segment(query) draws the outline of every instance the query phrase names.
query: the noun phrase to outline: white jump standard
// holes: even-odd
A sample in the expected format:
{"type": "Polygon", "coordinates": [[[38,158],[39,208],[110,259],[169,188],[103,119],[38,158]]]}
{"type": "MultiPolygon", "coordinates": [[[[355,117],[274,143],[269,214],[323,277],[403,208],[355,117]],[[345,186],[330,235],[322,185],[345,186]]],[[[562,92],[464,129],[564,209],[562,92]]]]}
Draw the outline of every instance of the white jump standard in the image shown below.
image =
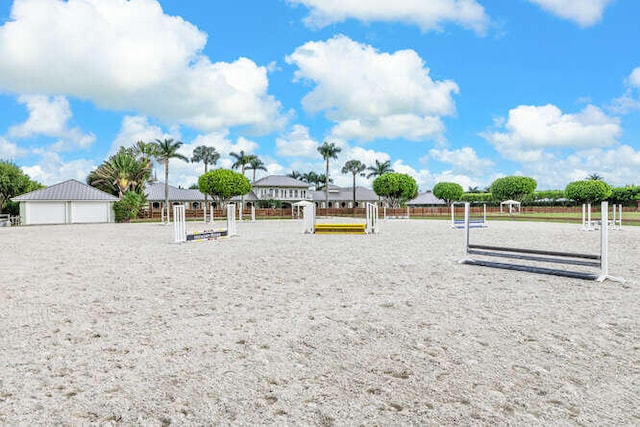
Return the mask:
{"type": "MultiPolygon", "coordinates": [[[[483,204],[483,214],[481,218],[477,217],[469,218],[469,228],[488,228],[486,204],[483,204]]],[[[465,228],[465,219],[456,219],[455,214],[455,205],[460,204],[464,205],[464,203],[459,203],[453,202],[451,205],[451,229],[461,229],[465,228]]]]}
{"type": "MultiPolygon", "coordinates": [[[[469,206],[468,202],[465,206],[465,258],[459,263],[504,269],[590,280],[602,281],[609,280],[622,282],[622,279],[613,277],[608,274],[608,226],[601,227],[601,247],[600,254],[589,254],[553,251],[470,244],[469,206]],[[581,266],[599,270],[597,273],[593,272],[570,270],[523,264],[516,264],[471,258],[472,255],[493,258],[502,258],[543,263],[581,266]]],[[[601,210],[603,223],[607,225],[608,209],[608,202],[602,202],[601,210]]]]}
{"type": "Polygon", "coordinates": [[[237,235],[235,212],[235,205],[230,203],[227,207],[227,230],[207,230],[190,233],[186,233],[185,206],[183,205],[174,205],[174,239],[175,243],[180,243],[190,241],[196,241],[213,240],[224,237],[231,237],[237,235]]]}

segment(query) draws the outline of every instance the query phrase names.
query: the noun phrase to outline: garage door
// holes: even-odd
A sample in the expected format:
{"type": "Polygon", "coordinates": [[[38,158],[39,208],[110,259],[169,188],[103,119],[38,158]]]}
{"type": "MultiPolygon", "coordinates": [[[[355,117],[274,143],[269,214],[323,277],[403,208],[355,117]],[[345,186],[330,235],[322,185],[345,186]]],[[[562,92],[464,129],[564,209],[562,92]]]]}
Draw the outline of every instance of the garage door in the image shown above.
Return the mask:
{"type": "Polygon", "coordinates": [[[71,211],[72,213],[71,222],[76,223],[97,223],[108,222],[109,218],[108,213],[108,204],[103,202],[73,202],[71,211]]]}
{"type": "Polygon", "coordinates": [[[42,202],[40,203],[32,202],[27,204],[27,220],[28,224],[61,224],[66,222],[66,213],[65,202],[42,202]]]}

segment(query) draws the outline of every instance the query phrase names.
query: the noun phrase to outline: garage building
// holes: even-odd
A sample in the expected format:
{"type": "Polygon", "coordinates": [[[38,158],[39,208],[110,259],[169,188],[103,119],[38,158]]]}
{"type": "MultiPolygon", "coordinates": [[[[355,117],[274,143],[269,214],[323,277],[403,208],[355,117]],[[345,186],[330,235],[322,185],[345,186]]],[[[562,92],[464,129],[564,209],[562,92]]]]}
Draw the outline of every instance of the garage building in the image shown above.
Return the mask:
{"type": "Polygon", "coordinates": [[[117,197],[73,179],[12,198],[13,202],[19,202],[21,223],[25,225],[48,224],[86,223],[99,223],[114,222],[113,203],[119,200],[117,197]]]}

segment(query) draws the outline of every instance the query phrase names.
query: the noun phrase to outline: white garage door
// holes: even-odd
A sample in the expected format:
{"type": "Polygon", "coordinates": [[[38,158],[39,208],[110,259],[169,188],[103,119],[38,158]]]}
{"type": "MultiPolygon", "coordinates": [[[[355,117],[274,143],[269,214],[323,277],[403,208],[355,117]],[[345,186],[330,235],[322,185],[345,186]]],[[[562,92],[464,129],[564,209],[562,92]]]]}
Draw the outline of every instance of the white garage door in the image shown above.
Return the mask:
{"type": "Polygon", "coordinates": [[[103,202],[73,202],[71,210],[72,214],[71,218],[71,222],[76,223],[97,223],[108,222],[109,218],[108,213],[108,204],[103,202]]]}
{"type": "Polygon", "coordinates": [[[66,211],[65,202],[39,202],[41,203],[32,202],[27,204],[27,220],[28,224],[61,224],[66,222],[66,211]]]}

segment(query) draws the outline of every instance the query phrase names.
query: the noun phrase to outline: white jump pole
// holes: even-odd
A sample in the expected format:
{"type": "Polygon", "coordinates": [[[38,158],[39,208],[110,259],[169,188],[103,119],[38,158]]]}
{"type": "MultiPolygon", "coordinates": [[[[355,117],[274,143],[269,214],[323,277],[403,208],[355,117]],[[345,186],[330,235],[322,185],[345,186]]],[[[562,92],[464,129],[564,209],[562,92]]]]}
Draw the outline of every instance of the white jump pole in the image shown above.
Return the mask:
{"type": "Polygon", "coordinates": [[[379,231],[378,224],[379,214],[379,210],[377,205],[369,203],[366,204],[366,234],[374,234],[379,231]]]}
{"type": "Polygon", "coordinates": [[[256,220],[255,206],[253,204],[251,207],[251,222],[255,222],[256,220]]]}
{"type": "Polygon", "coordinates": [[[186,230],[185,209],[184,205],[173,205],[174,223],[174,243],[186,242],[186,230]]]}
{"type": "Polygon", "coordinates": [[[236,219],[235,212],[236,206],[235,204],[227,204],[227,237],[237,236],[236,219]]]}
{"type": "Polygon", "coordinates": [[[384,220],[387,220],[387,206],[385,206],[387,205],[383,206],[383,216],[384,220]]]}
{"type": "Polygon", "coordinates": [[[313,234],[315,229],[315,218],[316,220],[315,204],[311,204],[303,207],[303,234],[313,234]]]}

